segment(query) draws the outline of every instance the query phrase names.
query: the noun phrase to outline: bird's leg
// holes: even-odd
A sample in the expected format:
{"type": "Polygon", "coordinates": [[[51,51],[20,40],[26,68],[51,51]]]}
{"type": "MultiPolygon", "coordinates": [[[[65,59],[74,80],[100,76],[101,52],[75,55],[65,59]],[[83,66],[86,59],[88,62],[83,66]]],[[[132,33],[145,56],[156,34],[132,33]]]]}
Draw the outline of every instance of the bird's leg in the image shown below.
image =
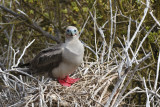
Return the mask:
{"type": "Polygon", "coordinates": [[[67,76],[63,79],[58,78],[58,81],[61,85],[66,86],[72,86],[70,85],[78,81],[80,79],[78,78],[74,79],[69,77],[70,76],[67,76]]]}

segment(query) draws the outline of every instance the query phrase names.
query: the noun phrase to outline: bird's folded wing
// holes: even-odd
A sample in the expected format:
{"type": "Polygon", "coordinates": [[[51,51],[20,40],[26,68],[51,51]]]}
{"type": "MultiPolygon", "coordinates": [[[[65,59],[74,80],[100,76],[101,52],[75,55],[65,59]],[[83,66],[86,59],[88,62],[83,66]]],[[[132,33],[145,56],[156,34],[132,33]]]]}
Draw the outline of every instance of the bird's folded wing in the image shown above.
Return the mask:
{"type": "Polygon", "coordinates": [[[62,60],[62,48],[61,44],[57,45],[54,46],[43,50],[31,61],[32,67],[45,67],[46,65],[46,67],[50,65],[50,64],[55,65],[53,64],[59,65],[59,64],[62,60]]]}

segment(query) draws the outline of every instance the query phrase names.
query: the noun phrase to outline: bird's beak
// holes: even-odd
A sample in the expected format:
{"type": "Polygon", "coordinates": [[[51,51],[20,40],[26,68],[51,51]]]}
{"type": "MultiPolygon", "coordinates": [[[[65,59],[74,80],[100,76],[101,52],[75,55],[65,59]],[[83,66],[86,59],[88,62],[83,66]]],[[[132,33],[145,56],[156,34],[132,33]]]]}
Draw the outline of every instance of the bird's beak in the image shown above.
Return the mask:
{"type": "Polygon", "coordinates": [[[71,36],[74,36],[74,34],[75,33],[71,32],[71,36]]]}

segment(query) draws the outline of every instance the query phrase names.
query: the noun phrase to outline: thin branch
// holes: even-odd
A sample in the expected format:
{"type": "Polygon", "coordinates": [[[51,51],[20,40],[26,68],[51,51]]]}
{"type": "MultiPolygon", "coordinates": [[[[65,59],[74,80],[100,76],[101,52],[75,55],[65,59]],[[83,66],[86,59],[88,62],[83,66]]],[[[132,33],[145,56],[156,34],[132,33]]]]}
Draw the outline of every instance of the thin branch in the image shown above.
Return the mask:
{"type": "Polygon", "coordinates": [[[140,89],[141,90],[139,87],[135,87],[135,88],[131,90],[122,97],[115,107],[119,107],[118,106],[123,100],[124,99],[129,95],[135,92],[135,91],[140,89]]]}
{"type": "Polygon", "coordinates": [[[159,49],[159,54],[158,58],[157,67],[156,77],[154,86],[154,90],[158,89],[157,88],[158,83],[159,73],[160,61],[160,51],[159,49]]]}
{"type": "Polygon", "coordinates": [[[55,37],[42,29],[36,22],[34,22],[30,19],[28,19],[30,18],[23,14],[18,14],[15,12],[1,5],[0,4],[0,8],[9,13],[16,17],[17,17],[21,20],[25,20],[27,22],[25,24],[28,26],[41,33],[45,36],[57,42],[57,43],[61,43],[60,42],[59,38],[55,37]]]}
{"type": "MultiPolygon", "coordinates": [[[[98,56],[97,47],[97,43],[98,45],[97,40],[97,36],[96,29],[97,31],[96,26],[96,22],[97,24],[96,20],[97,16],[96,18],[96,10],[94,5],[94,21],[95,19],[94,24],[94,29],[95,41],[94,39],[95,46],[96,56],[98,56]]],[[[97,57],[97,63],[99,58],[100,57],[97,57]]]]}
{"type": "Polygon", "coordinates": [[[19,68],[14,68],[16,69],[10,69],[3,71],[6,72],[17,72],[21,74],[25,75],[37,81],[38,82],[39,82],[36,78],[29,74],[25,72],[20,70],[19,68]]]}
{"type": "Polygon", "coordinates": [[[150,0],[146,0],[146,4],[147,4],[146,8],[144,10],[144,14],[136,30],[129,43],[128,42],[128,47],[127,45],[126,50],[128,50],[135,38],[136,38],[137,34],[138,33],[141,26],[148,12],[150,2],[148,1],[150,0]]]}
{"type": "Polygon", "coordinates": [[[114,105],[114,106],[118,106],[118,104],[120,100],[121,99],[123,94],[124,94],[125,91],[132,79],[133,79],[134,75],[138,69],[141,63],[143,62],[151,56],[151,53],[149,53],[144,57],[143,57],[141,61],[140,60],[139,64],[134,67],[134,69],[129,76],[130,78],[129,77],[126,83],[125,83],[116,101],[114,105]]]}
{"type": "Polygon", "coordinates": [[[153,11],[151,11],[150,14],[158,25],[160,26],[160,23],[153,14],[153,11]]]}
{"type": "Polygon", "coordinates": [[[15,67],[17,67],[19,65],[20,61],[24,55],[28,47],[29,48],[31,45],[35,40],[34,38],[31,42],[30,41],[26,47],[25,45],[25,47],[22,54],[21,55],[18,60],[16,64],[17,65],[13,65],[12,68],[15,67]]]}
{"type": "Polygon", "coordinates": [[[142,45],[150,33],[154,28],[156,25],[155,23],[152,27],[147,33],[139,45],[132,59],[131,63],[133,63],[133,60],[137,58],[134,57],[136,57],[139,51],[142,46],[142,45]]]}
{"type": "Polygon", "coordinates": [[[90,15],[89,15],[83,26],[81,31],[79,35],[80,37],[82,33],[83,32],[86,25],[87,24],[89,19],[90,19],[90,15]]]}
{"type": "Polygon", "coordinates": [[[17,53],[19,53],[19,49],[18,51],[14,51],[16,50],[11,47],[12,50],[14,55],[13,58],[13,66],[15,66],[15,61],[17,53]]]}
{"type": "Polygon", "coordinates": [[[116,83],[111,95],[110,96],[107,101],[107,102],[104,107],[109,107],[111,102],[113,99],[113,98],[117,91],[122,81],[123,81],[127,74],[131,69],[131,67],[127,68],[126,68],[124,72],[126,73],[122,76],[122,77],[117,80],[117,83],[116,83]]]}
{"type": "Polygon", "coordinates": [[[0,69],[0,73],[8,75],[14,78],[19,82],[29,87],[31,87],[31,86],[23,82],[15,76],[9,73],[5,72],[0,69]]]}
{"type": "Polygon", "coordinates": [[[149,98],[148,89],[146,85],[145,78],[143,76],[143,80],[146,92],[147,99],[146,103],[146,107],[150,107],[150,103],[149,98]]]}
{"type": "Polygon", "coordinates": [[[109,62],[111,50],[112,46],[112,40],[113,42],[112,38],[113,39],[112,35],[113,37],[113,20],[112,16],[113,18],[112,9],[112,2],[113,1],[109,0],[110,6],[110,17],[111,23],[110,32],[111,30],[110,36],[109,49],[108,53],[108,57],[107,61],[109,62]]]}

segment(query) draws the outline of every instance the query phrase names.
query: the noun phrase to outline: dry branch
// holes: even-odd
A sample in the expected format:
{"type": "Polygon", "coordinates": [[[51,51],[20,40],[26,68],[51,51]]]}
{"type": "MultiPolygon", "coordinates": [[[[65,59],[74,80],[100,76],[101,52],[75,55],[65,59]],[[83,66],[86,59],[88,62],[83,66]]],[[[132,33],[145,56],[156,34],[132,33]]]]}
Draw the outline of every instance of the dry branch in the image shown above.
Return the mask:
{"type": "Polygon", "coordinates": [[[8,8],[1,5],[0,4],[0,8],[4,10],[5,12],[9,13],[18,18],[21,20],[24,20],[25,21],[25,25],[32,28],[40,33],[45,36],[57,42],[57,43],[61,43],[60,42],[59,38],[52,35],[42,29],[37,23],[32,21],[30,18],[23,14],[18,14],[15,12],[9,9],[8,8]]]}

